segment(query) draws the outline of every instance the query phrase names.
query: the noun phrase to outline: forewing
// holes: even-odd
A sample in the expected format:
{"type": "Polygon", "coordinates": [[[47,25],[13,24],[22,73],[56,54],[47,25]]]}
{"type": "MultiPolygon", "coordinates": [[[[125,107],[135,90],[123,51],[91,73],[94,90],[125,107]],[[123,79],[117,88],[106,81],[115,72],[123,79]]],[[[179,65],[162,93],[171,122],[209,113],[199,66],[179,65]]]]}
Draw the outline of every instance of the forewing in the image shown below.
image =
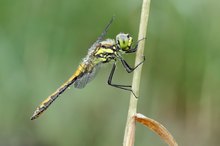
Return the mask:
{"type": "MultiPolygon", "coordinates": [[[[80,77],[75,81],[74,86],[77,88],[84,88],[86,84],[92,80],[96,75],[96,74],[100,67],[100,65],[99,64],[92,68],[94,69],[90,70],[92,71],[86,72],[80,77]]],[[[100,44],[99,44],[104,38],[108,30],[114,19],[114,18],[113,16],[107,25],[102,33],[98,38],[96,42],[90,47],[89,52],[87,56],[84,60],[86,63],[90,58],[90,56],[94,50],[98,47],[99,47],[100,44]]]]}
{"type": "Polygon", "coordinates": [[[114,19],[114,18],[113,16],[107,25],[102,33],[98,38],[96,42],[94,43],[93,44],[90,48],[89,50],[92,51],[96,48],[100,41],[101,42],[102,41],[107,33],[108,30],[114,19]]]}
{"type": "Polygon", "coordinates": [[[102,33],[99,37],[97,41],[99,42],[102,41],[106,34],[108,30],[114,19],[114,18],[113,16],[107,25],[102,33]]]}

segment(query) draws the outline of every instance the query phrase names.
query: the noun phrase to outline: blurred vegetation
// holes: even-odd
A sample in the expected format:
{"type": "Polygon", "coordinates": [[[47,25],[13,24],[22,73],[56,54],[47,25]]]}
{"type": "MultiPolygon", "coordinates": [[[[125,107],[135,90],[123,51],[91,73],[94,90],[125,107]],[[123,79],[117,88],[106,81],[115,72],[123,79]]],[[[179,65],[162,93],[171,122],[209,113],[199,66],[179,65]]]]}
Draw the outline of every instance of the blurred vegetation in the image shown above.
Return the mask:
{"type": "MultiPolygon", "coordinates": [[[[0,113],[1,117],[0,124],[0,146],[67,146],[71,145],[88,146],[110,146],[122,144],[130,93],[109,87],[106,83],[112,65],[108,65],[101,70],[95,80],[89,84],[82,91],[72,88],[66,92],[36,121],[28,120],[38,104],[45,98],[54,91],[74,72],[82,58],[86,55],[87,50],[100,34],[112,16],[117,16],[106,37],[113,38],[120,32],[129,32],[136,40],[138,31],[141,5],[141,1],[130,0],[126,1],[118,0],[107,1],[89,0],[82,1],[58,0],[0,0],[0,113]]],[[[138,107],[140,112],[162,123],[173,135],[180,145],[207,146],[205,145],[219,145],[220,129],[219,125],[220,115],[220,89],[220,45],[219,41],[220,37],[219,1],[215,0],[206,1],[202,0],[172,0],[162,1],[152,0],[147,40],[147,45],[145,53],[147,60],[143,67],[142,80],[138,107]]],[[[155,134],[138,124],[137,132],[135,145],[141,146],[146,145],[165,145],[155,134]]],[[[126,73],[119,63],[118,68],[114,81],[118,83],[130,83],[132,75],[126,73]]],[[[129,55],[125,57],[131,65],[134,60],[134,55],[129,55]]]]}

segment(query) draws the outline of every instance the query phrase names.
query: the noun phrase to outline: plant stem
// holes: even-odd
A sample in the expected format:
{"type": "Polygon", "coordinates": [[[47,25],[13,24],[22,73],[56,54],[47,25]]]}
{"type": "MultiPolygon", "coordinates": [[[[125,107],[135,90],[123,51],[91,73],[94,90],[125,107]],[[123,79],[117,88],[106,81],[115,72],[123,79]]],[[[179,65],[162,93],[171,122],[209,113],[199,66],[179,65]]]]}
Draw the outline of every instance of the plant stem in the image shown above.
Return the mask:
{"type": "MultiPolygon", "coordinates": [[[[132,146],[134,145],[135,133],[135,120],[134,115],[136,114],[137,108],[137,98],[132,94],[131,93],[127,120],[124,137],[123,146],[132,146]]],[[[150,6],[150,0],[143,0],[141,14],[139,30],[138,40],[145,38],[146,38],[147,27],[149,14],[150,6]]],[[[139,90],[141,75],[142,65],[140,65],[134,72],[132,84],[132,89],[136,96],[139,96],[139,90]]],[[[135,64],[136,65],[142,61],[143,61],[145,41],[145,39],[144,40],[139,42],[139,44],[136,55],[135,64]]]]}

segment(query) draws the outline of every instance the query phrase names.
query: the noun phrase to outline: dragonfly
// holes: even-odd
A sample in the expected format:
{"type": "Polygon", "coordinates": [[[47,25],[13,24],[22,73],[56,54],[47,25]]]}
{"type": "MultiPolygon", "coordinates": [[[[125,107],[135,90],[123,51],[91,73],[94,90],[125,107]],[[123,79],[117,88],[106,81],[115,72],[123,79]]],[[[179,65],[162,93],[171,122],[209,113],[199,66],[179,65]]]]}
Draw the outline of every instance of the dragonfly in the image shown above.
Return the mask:
{"type": "Polygon", "coordinates": [[[82,61],[79,65],[77,69],[70,78],[53,93],[44,100],[36,109],[31,117],[31,121],[39,117],[61,94],[73,84],[75,88],[84,88],[96,75],[102,64],[106,64],[112,62],[113,65],[109,76],[107,81],[108,85],[121,89],[129,91],[133,93],[135,97],[137,97],[136,96],[132,90],[132,86],[130,85],[121,85],[112,83],[113,76],[116,68],[116,65],[117,61],[120,61],[127,72],[130,73],[132,72],[145,61],[145,57],[143,55],[143,60],[137,65],[134,67],[132,67],[123,59],[122,54],[129,53],[133,53],[137,51],[139,41],[137,41],[136,45],[133,45],[133,38],[127,33],[120,33],[117,35],[115,40],[113,39],[107,39],[103,40],[108,30],[114,19],[114,16],[109,22],[102,33],[101,34],[98,38],[88,50],[88,54],[87,55],[82,61]]]}

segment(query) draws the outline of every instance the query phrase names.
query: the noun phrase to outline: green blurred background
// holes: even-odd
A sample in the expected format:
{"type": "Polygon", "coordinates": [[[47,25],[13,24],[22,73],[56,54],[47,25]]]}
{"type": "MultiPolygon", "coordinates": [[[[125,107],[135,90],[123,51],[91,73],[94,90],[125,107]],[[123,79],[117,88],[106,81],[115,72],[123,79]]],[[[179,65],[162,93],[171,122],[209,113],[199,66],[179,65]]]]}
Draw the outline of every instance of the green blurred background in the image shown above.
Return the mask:
{"type": "MultiPolygon", "coordinates": [[[[36,122],[29,119],[38,104],[60,86],[76,69],[80,61],[86,54],[88,49],[101,33],[113,14],[116,18],[107,36],[112,39],[120,32],[129,32],[137,40],[141,6],[142,0],[111,0],[95,1],[87,0],[82,1],[58,0],[0,0],[0,7],[0,140],[0,146],[117,146],[122,145],[130,93],[110,87],[106,83],[112,65],[108,65],[101,70],[95,80],[89,84],[82,91],[72,88],[63,94],[36,122]]],[[[220,2],[216,0],[184,0],[152,0],[145,53],[147,60],[143,66],[140,96],[138,106],[138,111],[160,122],[173,134],[179,145],[190,146],[219,146],[220,128],[219,124],[220,118],[219,96],[220,92],[220,21],[219,17],[220,11],[220,2]]],[[[161,146],[166,145],[157,135],[137,123],[135,146],[154,145],[161,146]]],[[[131,83],[132,75],[126,73],[119,63],[114,82],[127,84],[131,83]]],[[[134,64],[134,55],[126,55],[126,59],[130,64],[134,64]]]]}

